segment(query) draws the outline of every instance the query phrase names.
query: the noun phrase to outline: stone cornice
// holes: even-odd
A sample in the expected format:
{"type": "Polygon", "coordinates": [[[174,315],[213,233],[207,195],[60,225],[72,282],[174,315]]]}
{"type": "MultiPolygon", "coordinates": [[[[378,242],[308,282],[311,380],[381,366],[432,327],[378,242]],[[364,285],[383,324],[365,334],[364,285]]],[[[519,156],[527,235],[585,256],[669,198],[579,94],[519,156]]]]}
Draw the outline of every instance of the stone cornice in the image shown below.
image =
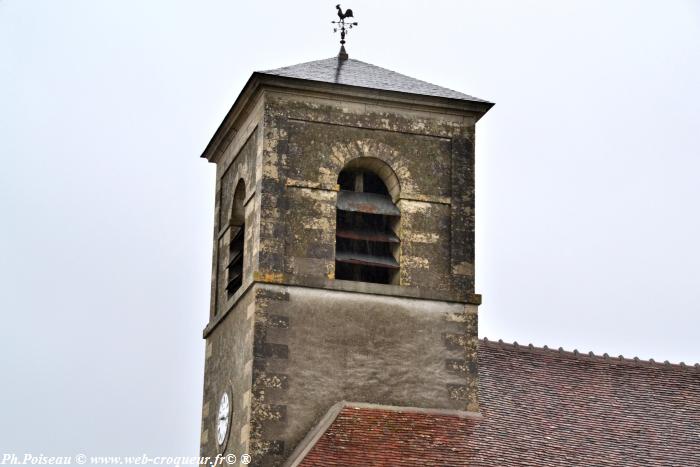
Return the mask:
{"type": "Polygon", "coordinates": [[[293,91],[315,97],[329,98],[336,100],[341,99],[404,108],[441,114],[472,116],[477,121],[495,104],[489,103],[446,98],[367,88],[270,75],[255,72],[251,76],[206,147],[201,157],[215,163],[221,148],[226,146],[226,142],[232,139],[240,125],[240,121],[245,118],[250,111],[259,93],[267,89],[281,91],[293,91]]]}

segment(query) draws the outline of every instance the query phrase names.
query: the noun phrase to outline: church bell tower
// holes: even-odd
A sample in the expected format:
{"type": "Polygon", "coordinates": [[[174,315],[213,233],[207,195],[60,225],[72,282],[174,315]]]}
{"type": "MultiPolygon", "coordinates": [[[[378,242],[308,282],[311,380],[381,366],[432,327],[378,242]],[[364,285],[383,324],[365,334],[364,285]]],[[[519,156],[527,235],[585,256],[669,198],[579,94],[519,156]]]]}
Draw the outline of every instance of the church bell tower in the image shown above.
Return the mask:
{"type": "Polygon", "coordinates": [[[477,309],[481,297],[474,292],[474,125],[494,104],[347,57],[344,48],[340,56],[253,74],[202,155],[217,166],[210,318],[203,332],[206,348],[201,438],[201,455],[250,454],[253,465],[281,465],[329,408],[341,400],[396,406],[478,412],[477,309]]]}

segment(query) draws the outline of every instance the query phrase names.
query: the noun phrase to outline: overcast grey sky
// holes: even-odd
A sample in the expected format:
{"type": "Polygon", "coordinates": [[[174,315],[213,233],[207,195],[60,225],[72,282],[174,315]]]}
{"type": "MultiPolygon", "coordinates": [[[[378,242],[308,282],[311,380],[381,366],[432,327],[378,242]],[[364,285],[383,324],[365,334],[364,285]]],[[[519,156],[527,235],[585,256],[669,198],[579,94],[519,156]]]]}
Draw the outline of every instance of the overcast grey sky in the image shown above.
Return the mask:
{"type": "MultiPolygon", "coordinates": [[[[0,313],[0,452],[59,454],[192,455],[198,452],[204,349],[201,333],[208,315],[215,168],[198,157],[252,71],[334,56],[338,47],[329,22],[335,17],[334,1],[38,1],[0,0],[0,313]]],[[[348,37],[349,56],[496,102],[477,127],[477,289],[485,297],[480,312],[481,337],[670,361],[700,362],[700,176],[700,1],[380,1],[354,0],[349,4],[361,26],[348,37]]]]}

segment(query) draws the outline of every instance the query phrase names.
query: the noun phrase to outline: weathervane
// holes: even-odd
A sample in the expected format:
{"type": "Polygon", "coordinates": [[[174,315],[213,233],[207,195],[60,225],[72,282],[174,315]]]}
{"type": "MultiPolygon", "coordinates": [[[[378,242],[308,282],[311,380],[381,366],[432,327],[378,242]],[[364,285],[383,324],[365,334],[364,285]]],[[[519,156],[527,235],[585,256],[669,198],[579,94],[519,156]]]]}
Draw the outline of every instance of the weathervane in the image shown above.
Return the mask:
{"type": "Polygon", "coordinates": [[[348,9],[344,12],[343,12],[339,3],[336,7],[339,21],[332,21],[332,24],[337,25],[332,32],[336,32],[340,31],[341,41],[340,39],[341,48],[338,56],[340,60],[348,60],[348,55],[344,47],[345,42],[345,37],[354,26],[358,26],[357,22],[344,21],[348,18],[354,18],[352,10],[348,9]]]}

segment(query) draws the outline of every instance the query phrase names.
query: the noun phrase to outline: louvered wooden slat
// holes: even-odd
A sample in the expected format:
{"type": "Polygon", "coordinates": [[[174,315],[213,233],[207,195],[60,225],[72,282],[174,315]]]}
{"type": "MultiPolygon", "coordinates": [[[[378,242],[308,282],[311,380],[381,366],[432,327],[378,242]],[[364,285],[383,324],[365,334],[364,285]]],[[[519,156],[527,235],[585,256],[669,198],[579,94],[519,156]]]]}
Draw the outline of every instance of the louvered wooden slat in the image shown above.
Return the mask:
{"type": "Polygon", "coordinates": [[[226,289],[231,291],[232,287],[234,290],[240,286],[241,278],[242,271],[237,268],[229,271],[229,278],[226,289]]]}
{"type": "Polygon", "coordinates": [[[354,264],[392,269],[399,269],[399,264],[393,257],[375,256],[361,253],[337,251],[336,254],[336,261],[344,263],[354,264]]]}
{"type": "Polygon", "coordinates": [[[230,267],[236,262],[242,259],[242,253],[243,253],[241,249],[232,249],[229,254],[229,258],[228,267],[230,267]]]}
{"type": "Polygon", "coordinates": [[[400,216],[400,211],[394,204],[390,197],[374,193],[355,192],[351,191],[342,190],[338,192],[337,201],[337,208],[340,210],[365,213],[370,214],[377,214],[391,216],[400,216]]]}
{"type": "Polygon", "coordinates": [[[238,227],[237,226],[238,230],[234,235],[233,233],[230,243],[232,244],[243,239],[244,228],[242,227],[238,227]]]}
{"type": "Polygon", "coordinates": [[[391,243],[399,243],[400,241],[398,237],[392,232],[379,232],[368,230],[363,230],[355,228],[338,228],[336,233],[337,237],[355,240],[361,240],[391,243]]]}

